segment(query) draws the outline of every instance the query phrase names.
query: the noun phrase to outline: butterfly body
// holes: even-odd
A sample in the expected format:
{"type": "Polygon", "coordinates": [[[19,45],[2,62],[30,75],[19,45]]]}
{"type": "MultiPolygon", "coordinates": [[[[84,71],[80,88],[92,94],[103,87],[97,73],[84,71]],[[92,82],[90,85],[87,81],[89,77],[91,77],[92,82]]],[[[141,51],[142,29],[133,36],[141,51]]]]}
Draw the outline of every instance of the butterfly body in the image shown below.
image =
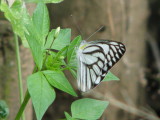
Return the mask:
{"type": "Polygon", "coordinates": [[[109,69],[117,62],[118,62],[125,52],[125,47],[122,43],[108,40],[96,40],[98,41],[93,41],[89,42],[83,41],[82,42],[79,47],[77,52],[78,66],[78,85],[79,89],[83,92],[85,92],[91,89],[99,84],[103,79],[106,75],[109,69]]]}

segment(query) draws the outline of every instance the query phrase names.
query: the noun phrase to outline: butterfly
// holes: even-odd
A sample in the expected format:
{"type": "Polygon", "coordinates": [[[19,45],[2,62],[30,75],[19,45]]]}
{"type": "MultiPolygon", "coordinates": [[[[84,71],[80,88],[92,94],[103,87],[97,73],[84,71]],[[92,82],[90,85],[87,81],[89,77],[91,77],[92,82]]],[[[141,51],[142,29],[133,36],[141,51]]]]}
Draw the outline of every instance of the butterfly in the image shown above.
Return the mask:
{"type": "Polygon", "coordinates": [[[77,72],[78,78],[78,89],[79,87],[80,91],[85,92],[95,87],[103,80],[107,73],[114,65],[114,64],[118,62],[124,54],[126,50],[126,49],[123,43],[109,40],[96,40],[98,41],[85,42],[87,41],[82,41],[77,51],[78,68],[77,72]]]}

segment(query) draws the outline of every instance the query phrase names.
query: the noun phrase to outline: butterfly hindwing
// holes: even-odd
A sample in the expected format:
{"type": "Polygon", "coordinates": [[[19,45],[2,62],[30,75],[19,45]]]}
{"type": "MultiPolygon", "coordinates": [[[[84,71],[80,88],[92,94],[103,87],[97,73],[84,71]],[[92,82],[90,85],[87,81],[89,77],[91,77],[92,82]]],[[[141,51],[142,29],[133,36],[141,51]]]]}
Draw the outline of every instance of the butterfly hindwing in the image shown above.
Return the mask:
{"type": "Polygon", "coordinates": [[[125,52],[125,47],[122,43],[113,41],[105,40],[100,40],[96,41],[88,42],[83,41],[80,46],[77,52],[78,62],[78,86],[81,91],[85,92],[98,85],[103,79],[107,73],[110,68],[117,62],[118,62],[125,52]]]}

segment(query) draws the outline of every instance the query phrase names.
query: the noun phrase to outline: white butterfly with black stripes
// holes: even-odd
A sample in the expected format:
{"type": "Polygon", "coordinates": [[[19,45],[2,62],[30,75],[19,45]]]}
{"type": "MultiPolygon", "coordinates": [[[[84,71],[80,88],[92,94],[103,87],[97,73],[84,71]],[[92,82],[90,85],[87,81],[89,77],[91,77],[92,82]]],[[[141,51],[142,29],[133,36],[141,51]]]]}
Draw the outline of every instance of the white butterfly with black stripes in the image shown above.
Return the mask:
{"type": "Polygon", "coordinates": [[[106,40],[96,40],[98,41],[93,41],[89,42],[83,41],[82,42],[79,47],[77,52],[78,66],[78,85],[79,89],[83,92],[85,92],[91,89],[99,84],[103,79],[106,75],[108,71],[114,64],[120,60],[120,59],[124,54],[126,50],[124,45],[122,43],[114,41],[106,40]]]}

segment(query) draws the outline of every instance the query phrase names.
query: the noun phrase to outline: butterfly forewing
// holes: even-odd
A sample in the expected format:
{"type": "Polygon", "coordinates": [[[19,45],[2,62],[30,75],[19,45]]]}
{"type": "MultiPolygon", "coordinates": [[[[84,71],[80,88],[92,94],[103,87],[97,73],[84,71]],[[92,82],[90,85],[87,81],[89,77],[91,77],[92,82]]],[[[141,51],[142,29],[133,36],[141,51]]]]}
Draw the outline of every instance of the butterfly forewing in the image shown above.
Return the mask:
{"type": "Polygon", "coordinates": [[[81,91],[85,92],[98,85],[103,79],[107,73],[110,68],[117,62],[118,62],[125,52],[125,47],[122,43],[113,41],[105,40],[100,40],[96,41],[88,42],[83,41],[80,46],[77,52],[78,62],[78,86],[81,91]]]}

